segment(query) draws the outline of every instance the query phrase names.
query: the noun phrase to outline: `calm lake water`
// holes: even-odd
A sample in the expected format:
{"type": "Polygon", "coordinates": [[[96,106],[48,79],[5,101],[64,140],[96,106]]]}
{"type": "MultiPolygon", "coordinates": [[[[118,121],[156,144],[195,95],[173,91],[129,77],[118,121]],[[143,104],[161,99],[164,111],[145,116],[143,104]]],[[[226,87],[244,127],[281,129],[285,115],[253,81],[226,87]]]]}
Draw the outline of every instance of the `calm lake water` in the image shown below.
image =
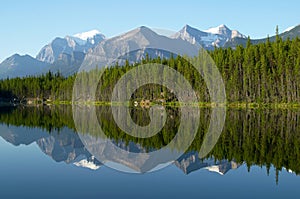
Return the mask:
{"type": "MultiPolygon", "coordinates": [[[[95,129],[89,127],[87,132],[79,132],[74,123],[71,105],[45,107],[1,107],[0,116],[0,155],[1,159],[0,170],[0,198],[197,198],[297,198],[300,194],[300,130],[299,126],[300,118],[300,110],[283,110],[261,109],[243,110],[233,109],[227,110],[225,123],[222,133],[213,149],[204,157],[200,157],[199,152],[209,125],[211,109],[200,109],[200,119],[196,137],[189,148],[176,161],[168,162],[168,166],[148,173],[151,161],[147,159],[136,162],[120,157],[117,151],[109,150],[111,146],[98,141],[104,140],[95,129]],[[116,170],[110,167],[120,168],[122,170],[138,173],[129,173],[116,170]]],[[[138,139],[123,132],[114,122],[111,107],[96,107],[97,117],[100,125],[108,139],[112,140],[111,144],[127,151],[138,153],[155,151],[164,146],[174,138],[179,127],[180,109],[167,108],[167,117],[165,126],[158,134],[149,138],[138,139]]],[[[132,108],[130,112],[133,120],[141,126],[146,125],[150,122],[149,110],[132,108]]]]}

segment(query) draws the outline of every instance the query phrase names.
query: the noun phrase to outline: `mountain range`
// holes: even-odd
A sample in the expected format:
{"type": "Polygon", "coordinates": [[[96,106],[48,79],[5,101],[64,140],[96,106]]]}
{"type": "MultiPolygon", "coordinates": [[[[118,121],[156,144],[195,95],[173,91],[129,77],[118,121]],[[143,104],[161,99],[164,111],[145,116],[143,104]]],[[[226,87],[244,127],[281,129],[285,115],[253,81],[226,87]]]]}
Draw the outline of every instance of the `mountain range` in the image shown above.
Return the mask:
{"type": "MultiPolygon", "coordinates": [[[[2,124],[0,126],[0,137],[4,139],[7,142],[15,146],[37,144],[40,150],[56,162],[64,162],[67,164],[74,164],[75,166],[87,168],[93,170],[97,170],[103,165],[97,158],[93,156],[83,143],[79,135],[72,130],[65,127],[59,131],[55,130],[50,133],[50,134],[44,130],[37,128],[18,127],[12,125],[8,127],[2,124]]],[[[241,165],[232,160],[230,161],[225,159],[221,160],[215,160],[214,158],[200,159],[197,151],[191,151],[184,154],[173,163],[186,174],[202,169],[203,169],[223,175],[232,170],[236,169],[241,165]]],[[[142,170],[148,168],[147,163],[151,167],[152,162],[147,159],[145,160],[141,159],[141,163],[145,163],[145,165],[141,164],[138,168],[139,162],[134,162],[128,161],[129,157],[123,159],[119,154],[115,154],[115,151],[105,143],[99,144],[97,139],[94,136],[89,142],[84,144],[96,146],[92,149],[96,150],[96,154],[100,154],[112,162],[123,165],[135,172],[144,172],[149,170],[142,170]]],[[[119,141],[116,145],[126,151],[134,151],[138,153],[144,150],[141,146],[132,142],[127,145],[119,141]]]]}
{"type": "Polygon", "coordinates": [[[7,141],[15,146],[25,145],[29,145],[33,143],[37,144],[41,151],[50,157],[56,162],[64,162],[67,164],[73,164],[80,167],[85,167],[94,170],[99,168],[103,165],[91,155],[86,149],[82,143],[77,133],[74,132],[67,128],[64,128],[59,131],[55,130],[50,134],[44,130],[37,128],[20,127],[12,126],[8,127],[1,124],[0,127],[0,137],[7,141]]]}
{"type": "MultiPolygon", "coordinates": [[[[97,30],[93,30],[88,32],[79,33],[72,36],[66,36],[63,38],[56,37],[53,41],[42,48],[35,58],[28,55],[23,55],[15,54],[0,63],[0,79],[9,77],[9,78],[43,74],[49,71],[58,72],[66,76],[76,73],[80,66],[84,64],[87,68],[108,66],[116,62],[121,63],[126,59],[131,62],[135,62],[140,60],[144,57],[146,53],[151,57],[158,57],[156,56],[166,57],[170,56],[172,51],[181,54],[186,54],[190,56],[196,55],[201,47],[208,50],[212,50],[216,47],[224,48],[229,47],[235,48],[238,45],[246,45],[247,37],[238,31],[229,29],[226,25],[222,25],[202,31],[185,24],[182,29],[170,36],[161,35],[150,29],[144,26],[135,29],[120,35],[111,38],[107,38],[97,30]]],[[[284,39],[300,36],[300,25],[298,25],[278,35],[284,39]]],[[[253,44],[265,42],[267,38],[251,40],[253,44]]],[[[275,40],[275,35],[269,38],[271,41],[275,40]]]]}

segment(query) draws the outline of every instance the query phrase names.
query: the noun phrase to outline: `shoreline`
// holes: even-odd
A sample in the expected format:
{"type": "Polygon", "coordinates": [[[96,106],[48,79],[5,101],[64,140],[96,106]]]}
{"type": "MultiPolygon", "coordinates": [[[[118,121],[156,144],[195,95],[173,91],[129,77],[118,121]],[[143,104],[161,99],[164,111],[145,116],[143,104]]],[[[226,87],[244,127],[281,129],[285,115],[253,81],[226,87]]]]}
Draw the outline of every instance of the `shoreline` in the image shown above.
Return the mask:
{"type": "MultiPolygon", "coordinates": [[[[129,102],[122,103],[116,102],[94,101],[84,101],[80,102],[77,102],[76,105],[81,105],[92,106],[90,105],[99,106],[126,106],[130,107],[149,108],[155,105],[158,105],[168,107],[194,107],[198,106],[200,108],[211,108],[224,107],[228,108],[247,109],[300,109],[300,103],[256,103],[250,102],[252,103],[242,102],[229,102],[221,104],[207,102],[189,103],[185,103],[185,104],[177,102],[154,103],[152,102],[147,106],[143,106],[139,105],[135,106],[133,103],[129,102]]],[[[73,105],[72,101],[48,101],[45,103],[27,104],[21,103],[17,104],[5,102],[0,102],[0,107],[11,106],[40,106],[47,105],[45,106],[58,105],[73,105]]]]}

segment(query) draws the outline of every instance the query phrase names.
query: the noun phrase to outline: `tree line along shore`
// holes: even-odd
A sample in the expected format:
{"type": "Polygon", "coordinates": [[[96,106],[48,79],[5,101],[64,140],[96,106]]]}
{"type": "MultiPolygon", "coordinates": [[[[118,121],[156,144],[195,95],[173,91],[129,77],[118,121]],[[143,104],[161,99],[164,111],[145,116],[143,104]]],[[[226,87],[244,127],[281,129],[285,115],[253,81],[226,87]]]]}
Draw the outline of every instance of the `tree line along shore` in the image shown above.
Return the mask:
{"type": "MultiPolygon", "coordinates": [[[[265,107],[269,106],[276,107],[300,107],[300,38],[282,40],[278,35],[276,39],[273,43],[268,40],[264,43],[252,45],[249,38],[246,47],[238,46],[234,49],[230,48],[216,48],[212,51],[208,51],[222,75],[225,84],[227,105],[234,107],[265,107]]],[[[49,72],[43,75],[8,79],[10,78],[0,80],[0,104],[49,104],[53,103],[62,104],[70,104],[72,101],[72,95],[74,82],[77,76],[81,74],[81,80],[86,87],[83,92],[89,93],[90,84],[99,77],[100,72],[103,73],[100,79],[96,95],[96,101],[90,102],[89,98],[85,99],[86,103],[93,103],[97,105],[109,104],[111,100],[111,95],[116,82],[127,72],[140,64],[155,63],[166,65],[176,70],[184,76],[191,84],[199,100],[199,106],[215,106],[210,101],[209,93],[205,83],[201,76],[189,62],[186,57],[177,55],[166,58],[151,58],[147,56],[139,63],[130,64],[127,60],[121,67],[117,62],[115,65],[102,69],[96,68],[89,71],[76,74],[66,77],[59,73],[55,73],[49,72]]],[[[172,106],[178,105],[178,101],[174,93],[163,86],[154,84],[148,84],[136,90],[132,95],[132,104],[143,106],[145,104],[150,105],[154,103],[160,103],[172,106]]],[[[198,60],[195,56],[193,59],[198,60]]]]}

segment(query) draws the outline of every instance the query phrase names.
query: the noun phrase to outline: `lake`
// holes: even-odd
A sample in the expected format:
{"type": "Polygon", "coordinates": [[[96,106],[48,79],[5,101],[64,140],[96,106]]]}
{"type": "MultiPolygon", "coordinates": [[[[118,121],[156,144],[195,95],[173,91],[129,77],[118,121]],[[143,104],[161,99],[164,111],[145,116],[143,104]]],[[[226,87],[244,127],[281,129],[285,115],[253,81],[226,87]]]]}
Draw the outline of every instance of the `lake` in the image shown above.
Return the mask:
{"type": "MultiPolygon", "coordinates": [[[[300,130],[299,126],[300,118],[300,109],[227,109],[224,127],[212,149],[203,157],[201,153],[201,147],[205,141],[207,131],[211,122],[212,109],[206,108],[200,108],[200,118],[197,122],[198,127],[191,143],[187,142],[188,136],[183,136],[176,146],[168,149],[168,143],[175,138],[181,122],[180,118],[183,114],[179,108],[166,108],[165,126],[155,135],[145,138],[138,138],[124,132],[116,123],[110,106],[99,106],[95,108],[96,118],[88,118],[85,113],[91,110],[87,107],[82,113],[83,120],[77,121],[73,119],[72,106],[67,105],[34,107],[0,107],[0,155],[1,159],[0,170],[1,187],[0,198],[197,198],[290,198],[300,196],[300,130]],[[167,155],[151,157],[150,153],[157,151],[161,148],[167,148],[170,155],[181,153],[175,160],[165,159],[167,155]],[[97,120],[104,133],[99,133],[97,128],[89,124],[92,119],[97,120]],[[180,147],[186,143],[190,143],[187,149],[180,147]]],[[[147,126],[150,122],[149,109],[137,108],[129,108],[130,115],[133,121],[140,126],[147,126]]],[[[183,131],[187,133],[195,130],[193,125],[186,121],[189,126],[183,131]]],[[[189,117],[193,114],[188,112],[189,117]]]]}

